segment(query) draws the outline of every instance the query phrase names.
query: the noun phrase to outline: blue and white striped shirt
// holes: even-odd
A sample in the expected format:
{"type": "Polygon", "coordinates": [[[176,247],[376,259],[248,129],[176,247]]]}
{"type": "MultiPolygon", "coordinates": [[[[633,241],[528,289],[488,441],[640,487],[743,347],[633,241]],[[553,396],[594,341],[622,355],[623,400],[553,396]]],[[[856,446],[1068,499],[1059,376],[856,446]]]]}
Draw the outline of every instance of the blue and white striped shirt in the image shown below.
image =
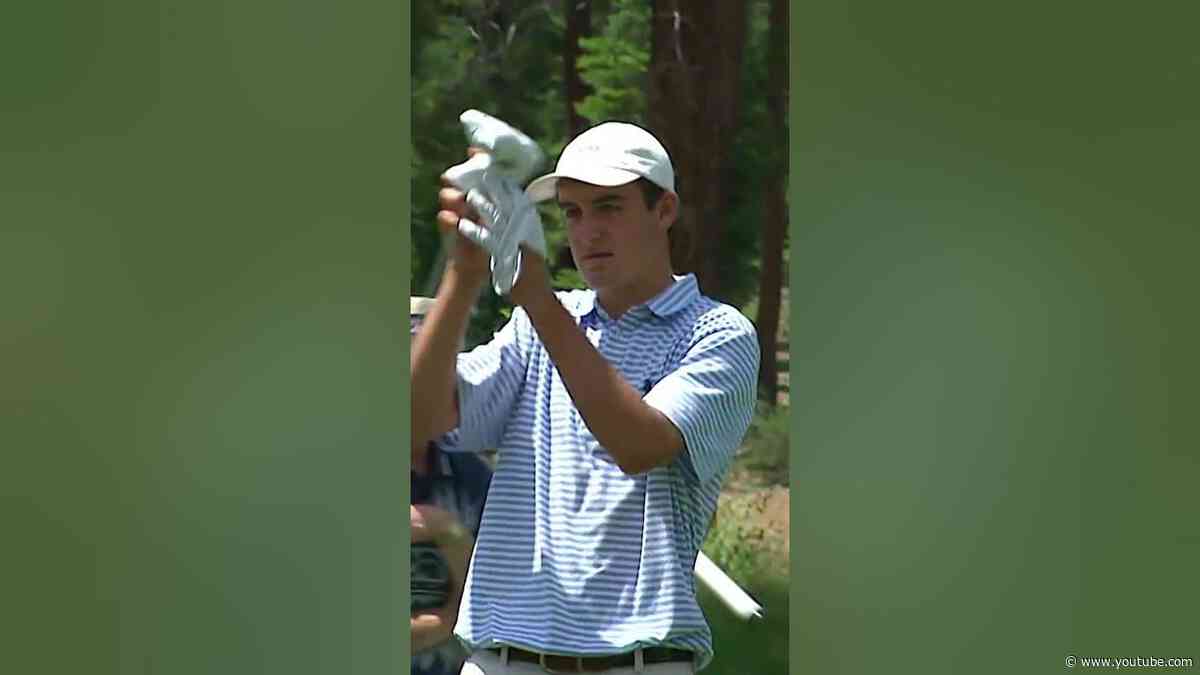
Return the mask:
{"type": "Polygon", "coordinates": [[[506,644],[541,652],[585,656],[624,653],[639,647],[662,645],[695,651],[699,669],[712,660],[712,635],[695,598],[694,563],[714,513],[721,484],[753,414],[759,354],[754,326],[735,309],[699,294],[695,278],[688,274],[646,304],[632,308],[615,320],[607,315],[590,290],[562,292],[557,295],[601,354],[681,431],[687,448],[674,462],[637,476],[626,475],[589,431],[527,315],[519,308],[492,341],[458,358],[460,426],[447,435],[447,450],[500,449],[455,632],[470,650],[506,644]]]}

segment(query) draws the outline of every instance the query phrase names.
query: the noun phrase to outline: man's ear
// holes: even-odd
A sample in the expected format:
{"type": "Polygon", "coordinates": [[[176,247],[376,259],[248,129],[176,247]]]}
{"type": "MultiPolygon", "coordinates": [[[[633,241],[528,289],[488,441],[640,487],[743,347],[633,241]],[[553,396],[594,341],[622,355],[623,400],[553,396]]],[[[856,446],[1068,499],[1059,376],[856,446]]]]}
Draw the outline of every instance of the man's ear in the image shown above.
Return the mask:
{"type": "Polygon", "coordinates": [[[677,195],[671,192],[664,191],[660,197],[655,207],[656,216],[660,226],[663,231],[669,230],[676,220],[678,216],[679,201],[677,195]]]}

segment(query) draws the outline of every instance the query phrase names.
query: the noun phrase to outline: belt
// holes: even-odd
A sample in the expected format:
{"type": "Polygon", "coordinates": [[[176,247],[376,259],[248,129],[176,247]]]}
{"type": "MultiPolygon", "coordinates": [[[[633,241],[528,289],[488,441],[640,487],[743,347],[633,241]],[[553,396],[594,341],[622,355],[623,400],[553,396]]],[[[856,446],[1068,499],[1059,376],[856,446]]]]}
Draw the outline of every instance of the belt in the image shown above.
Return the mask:
{"type": "MultiPolygon", "coordinates": [[[[559,672],[598,672],[611,669],[635,666],[635,656],[634,652],[604,656],[580,657],[545,654],[519,649],[511,646],[507,648],[509,661],[526,662],[540,664],[546,671],[559,672]]],[[[642,648],[643,663],[647,665],[652,664],[674,662],[692,662],[695,656],[692,651],[660,647],[642,648]]],[[[500,656],[501,648],[492,648],[488,650],[500,656]]]]}

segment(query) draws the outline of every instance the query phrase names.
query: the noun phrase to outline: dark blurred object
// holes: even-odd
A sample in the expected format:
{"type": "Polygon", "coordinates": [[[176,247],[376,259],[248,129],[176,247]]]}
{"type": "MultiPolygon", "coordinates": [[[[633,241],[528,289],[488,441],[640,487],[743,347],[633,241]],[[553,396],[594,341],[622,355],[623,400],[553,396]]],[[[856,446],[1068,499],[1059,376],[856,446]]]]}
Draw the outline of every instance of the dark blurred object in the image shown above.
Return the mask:
{"type": "Polygon", "coordinates": [[[443,555],[434,543],[424,542],[411,544],[410,553],[410,577],[411,611],[438,609],[446,604],[449,593],[449,568],[443,555]]]}

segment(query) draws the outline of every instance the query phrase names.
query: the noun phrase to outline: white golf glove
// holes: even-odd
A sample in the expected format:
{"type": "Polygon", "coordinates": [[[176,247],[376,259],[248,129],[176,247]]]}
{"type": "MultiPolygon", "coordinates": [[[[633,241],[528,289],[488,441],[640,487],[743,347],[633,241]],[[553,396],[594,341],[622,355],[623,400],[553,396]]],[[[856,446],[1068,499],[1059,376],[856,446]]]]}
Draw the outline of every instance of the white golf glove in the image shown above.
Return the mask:
{"type": "Polygon", "coordinates": [[[448,169],[444,175],[448,182],[465,192],[468,204],[478,212],[483,226],[468,219],[460,219],[458,229],[461,234],[490,252],[493,287],[498,294],[507,295],[519,277],[522,245],[545,257],[545,241],[542,223],[535,207],[519,186],[540,166],[543,156],[537,145],[525,135],[502,121],[475,110],[468,110],[460,116],[471,146],[484,148],[488,152],[476,154],[467,161],[448,169]]]}
{"type": "MultiPolygon", "coordinates": [[[[461,113],[460,119],[468,138],[468,145],[487,149],[487,159],[472,167],[482,171],[493,172],[523,185],[543,162],[544,156],[537,144],[523,133],[503,121],[474,109],[461,113]]],[[[458,167],[453,167],[450,171],[473,164],[469,162],[458,167]]],[[[471,176],[463,176],[469,180],[471,176]]]]}
{"type": "Polygon", "coordinates": [[[460,219],[458,231],[490,252],[493,289],[500,295],[507,295],[519,279],[523,246],[544,257],[546,248],[542,224],[536,208],[523,189],[509,181],[490,182],[485,180],[483,188],[467,191],[466,201],[479,215],[485,227],[466,219],[460,219]]]}

